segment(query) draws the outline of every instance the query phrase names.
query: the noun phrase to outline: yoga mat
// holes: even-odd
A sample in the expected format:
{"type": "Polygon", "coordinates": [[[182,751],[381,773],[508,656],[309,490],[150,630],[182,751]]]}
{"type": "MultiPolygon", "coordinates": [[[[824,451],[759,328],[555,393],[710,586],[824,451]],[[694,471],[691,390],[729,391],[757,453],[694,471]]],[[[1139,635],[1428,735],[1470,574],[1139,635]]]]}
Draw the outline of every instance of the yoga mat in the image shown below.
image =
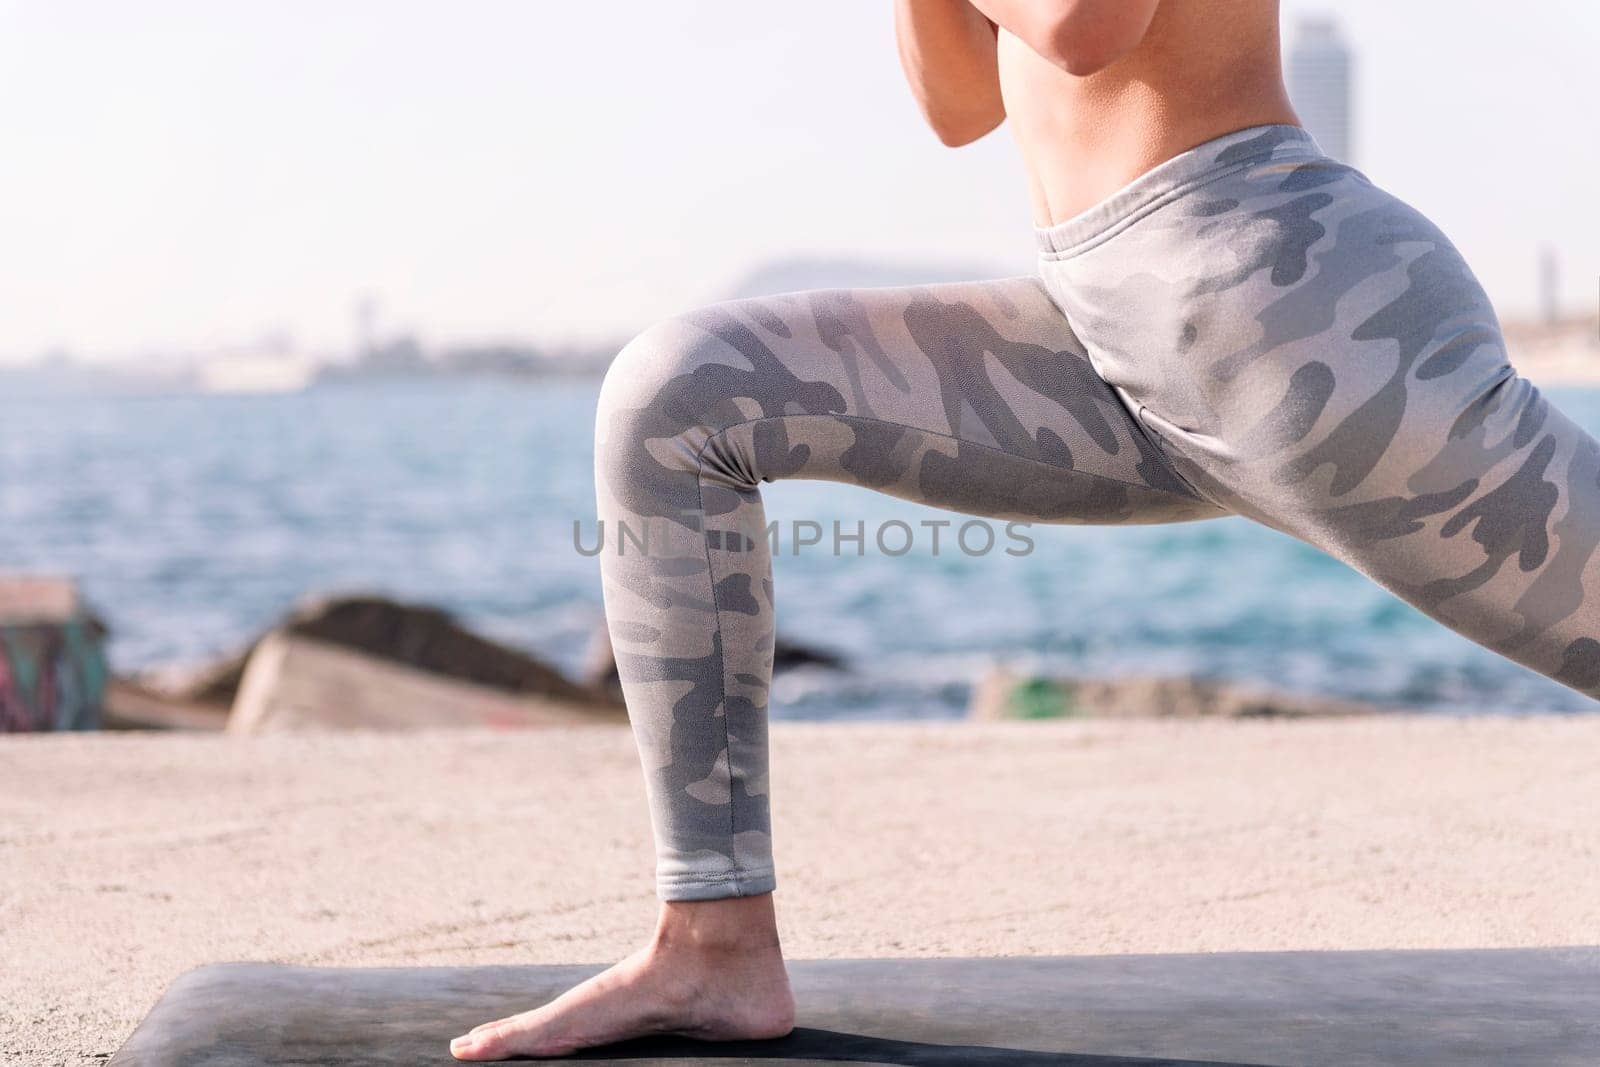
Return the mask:
{"type": "MultiPolygon", "coordinates": [[[[778,1041],[715,1044],[668,1038],[640,1039],[558,1061],[625,1065],[880,1064],[950,1067],[1158,1067],[1162,1065],[1384,1065],[1600,1065],[1600,947],[1527,950],[1255,953],[1149,956],[797,961],[789,964],[798,1003],[797,1030],[778,1041]]],[[[598,970],[599,966],[363,969],[241,963],[206,966],[178,978],[111,1062],[114,1067],[240,1067],[257,1064],[450,1065],[447,1040],[479,1023],[536,1006],[598,970]]]]}

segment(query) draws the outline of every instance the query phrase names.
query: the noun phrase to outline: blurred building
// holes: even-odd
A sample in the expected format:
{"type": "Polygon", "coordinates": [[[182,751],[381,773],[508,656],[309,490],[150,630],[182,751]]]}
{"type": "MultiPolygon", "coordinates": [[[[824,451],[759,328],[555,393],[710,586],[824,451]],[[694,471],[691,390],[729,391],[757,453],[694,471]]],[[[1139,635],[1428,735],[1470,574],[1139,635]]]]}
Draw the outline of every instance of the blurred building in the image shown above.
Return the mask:
{"type": "Polygon", "coordinates": [[[1549,245],[1542,245],[1539,254],[1539,302],[1541,317],[1547,325],[1558,323],[1561,319],[1560,276],[1559,262],[1555,248],[1549,245]]]}
{"type": "Polygon", "coordinates": [[[1329,17],[1300,19],[1293,45],[1288,56],[1287,82],[1292,103],[1302,122],[1329,156],[1353,164],[1352,125],[1352,53],[1342,38],[1337,21],[1329,17]]]}
{"type": "Polygon", "coordinates": [[[94,729],[99,726],[108,673],[104,649],[106,628],[81,602],[74,583],[63,578],[0,574],[0,734],[26,731],[94,729]]]}

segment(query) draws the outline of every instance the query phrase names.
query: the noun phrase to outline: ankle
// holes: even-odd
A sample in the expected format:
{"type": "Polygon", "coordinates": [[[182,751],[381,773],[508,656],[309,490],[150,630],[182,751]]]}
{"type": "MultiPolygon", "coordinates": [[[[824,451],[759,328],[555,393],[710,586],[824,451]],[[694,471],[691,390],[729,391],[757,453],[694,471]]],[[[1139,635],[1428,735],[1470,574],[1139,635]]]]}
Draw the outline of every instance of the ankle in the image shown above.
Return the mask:
{"type": "Polygon", "coordinates": [[[723,956],[780,953],[780,948],[771,893],[758,896],[687,902],[664,902],[650,947],[657,952],[723,956]]]}

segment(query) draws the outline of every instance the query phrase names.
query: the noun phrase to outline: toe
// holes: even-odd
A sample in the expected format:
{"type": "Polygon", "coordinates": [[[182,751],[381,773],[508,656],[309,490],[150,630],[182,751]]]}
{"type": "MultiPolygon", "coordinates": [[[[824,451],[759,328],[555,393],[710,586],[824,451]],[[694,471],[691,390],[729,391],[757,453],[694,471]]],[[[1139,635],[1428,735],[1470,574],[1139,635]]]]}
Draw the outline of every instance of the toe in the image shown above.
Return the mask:
{"type": "Polygon", "coordinates": [[[490,1028],[496,1024],[485,1024],[462,1036],[455,1038],[450,1045],[450,1052],[455,1059],[466,1061],[476,1061],[500,1058],[498,1032],[490,1028]]]}

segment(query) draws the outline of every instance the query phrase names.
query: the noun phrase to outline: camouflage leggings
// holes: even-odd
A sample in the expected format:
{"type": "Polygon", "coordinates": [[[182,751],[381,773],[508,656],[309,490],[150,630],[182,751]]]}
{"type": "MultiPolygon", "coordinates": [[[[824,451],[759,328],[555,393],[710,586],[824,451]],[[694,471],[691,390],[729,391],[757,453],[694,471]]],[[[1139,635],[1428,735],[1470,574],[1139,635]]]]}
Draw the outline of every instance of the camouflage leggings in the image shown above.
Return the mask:
{"type": "Polygon", "coordinates": [[[670,900],[758,894],[773,889],[766,722],[775,612],[759,483],[787,477],[849,482],[964,513],[1052,523],[1156,523],[1240,513],[1319,546],[1458,632],[1590,695],[1600,695],[1600,596],[1600,495],[1600,448],[1509,366],[1492,308],[1457,252],[1428,220],[1321,153],[1302,130],[1274,125],[1229,134],[1161,165],[1091,211],[1040,233],[1042,277],[914,288],[810,292],[717,305],[657,324],[627,346],[605,379],[597,424],[597,495],[609,542],[602,558],[607,616],[644,769],[658,848],[658,894],[670,900]]]}

